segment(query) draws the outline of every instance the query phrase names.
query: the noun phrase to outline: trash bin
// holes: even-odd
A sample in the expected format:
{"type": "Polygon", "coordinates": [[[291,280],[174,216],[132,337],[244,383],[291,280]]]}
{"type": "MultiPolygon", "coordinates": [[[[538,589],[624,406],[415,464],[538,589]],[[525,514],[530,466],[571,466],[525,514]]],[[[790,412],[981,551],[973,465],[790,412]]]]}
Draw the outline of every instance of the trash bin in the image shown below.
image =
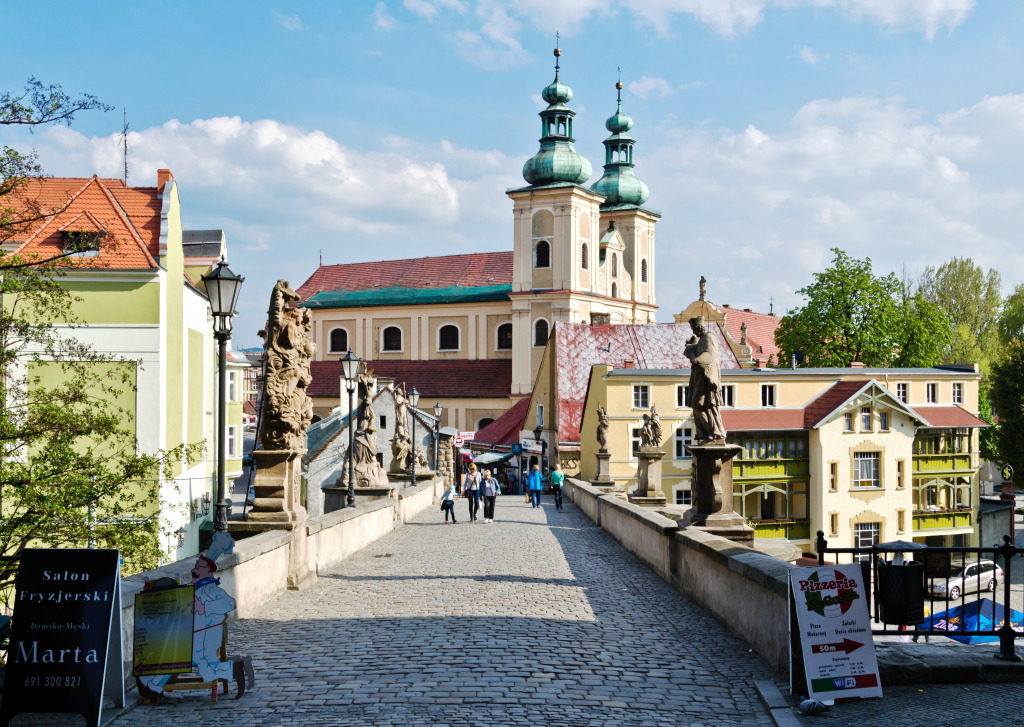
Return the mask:
{"type": "Polygon", "coordinates": [[[922,563],[910,561],[898,564],[879,559],[876,569],[878,583],[877,594],[877,604],[879,620],[884,624],[905,625],[919,624],[925,621],[925,588],[924,567],[922,563]]]}

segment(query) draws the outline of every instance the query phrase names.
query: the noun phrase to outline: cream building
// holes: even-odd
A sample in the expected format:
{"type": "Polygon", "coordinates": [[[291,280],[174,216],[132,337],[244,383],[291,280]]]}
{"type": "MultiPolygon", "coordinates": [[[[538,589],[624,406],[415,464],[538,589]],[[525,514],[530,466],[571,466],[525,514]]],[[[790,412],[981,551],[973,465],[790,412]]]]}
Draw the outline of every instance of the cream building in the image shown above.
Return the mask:
{"type": "MultiPolygon", "coordinates": [[[[917,369],[722,369],[723,417],[729,440],[744,449],[734,461],[734,505],[762,537],[786,537],[810,553],[815,533],[821,529],[832,544],[845,547],[902,539],[937,545],[974,544],[979,503],[978,430],[986,424],[977,417],[979,371],[976,366],[943,366],[917,369]]],[[[611,477],[631,490],[636,484],[639,431],[651,405],[656,405],[664,434],[663,489],[670,504],[690,505],[690,459],[685,450],[693,435],[692,414],[687,403],[688,370],[619,368],[601,364],[592,368],[581,425],[581,478],[595,477],[597,406],[606,406],[610,419],[611,477]]]]}

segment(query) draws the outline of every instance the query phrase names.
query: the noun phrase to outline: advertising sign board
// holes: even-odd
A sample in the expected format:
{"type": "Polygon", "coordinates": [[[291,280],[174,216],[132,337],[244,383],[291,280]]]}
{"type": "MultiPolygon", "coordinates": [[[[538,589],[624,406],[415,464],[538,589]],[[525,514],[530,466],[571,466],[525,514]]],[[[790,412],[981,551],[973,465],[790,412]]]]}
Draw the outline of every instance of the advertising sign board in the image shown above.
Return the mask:
{"type": "Polygon", "coordinates": [[[790,655],[802,662],[810,698],[822,700],[858,697],[881,697],[882,694],[861,568],[859,564],[845,565],[825,565],[794,569],[791,573],[791,596],[796,615],[800,653],[790,655]]]}
{"type": "Polygon", "coordinates": [[[0,706],[0,726],[6,727],[14,716],[23,712],[61,712],[82,714],[90,727],[98,726],[104,695],[118,707],[124,707],[124,681],[122,677],[121,619],[119,551],[103,549],[24,549],[20,557],[3,696],[0,706]]]}
{"type": "Polygon", "coordinates": [[[193,608],[196,590],[192,584],[187,585],[141,592],[135,596],[135,617],[133,675],[138,676],[183,673],[191,672],[192,666],[193,644],[193,608]]]}
{"type": "Polygon", "coordinates": [[[464,441],[474,441],[476,432],[474,431],[466,431],[464,432],[459,432],[459,437],[464,441]]]}

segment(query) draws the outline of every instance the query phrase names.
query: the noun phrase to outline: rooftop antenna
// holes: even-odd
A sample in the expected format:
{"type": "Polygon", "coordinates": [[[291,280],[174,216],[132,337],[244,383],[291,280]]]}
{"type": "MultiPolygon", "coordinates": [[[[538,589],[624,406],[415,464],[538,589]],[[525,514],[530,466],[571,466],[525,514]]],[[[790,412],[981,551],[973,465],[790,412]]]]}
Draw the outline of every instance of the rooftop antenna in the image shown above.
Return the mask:
{"type": "Polygon", "coordinates": [[[773,315],[774,305],[773,306],[774,298],[772,297],[771,296],[769,300],[770,304],[770,315],[773,315]]]}
{"type": "Polygon", "coordinates": [[[323,249],[319,250],[319,266],[321,266],[321,268],[323,264],[322,259],[322,250],[323,249]]]}
{"type": "Polygon", "coordinates": [[[126,108],[123,109],[123,126],[122,131],[118,134],[122,143],[123,159],[123,180],[126,185],[129,174],[129,165],[128,156],[129,152],[128,139],[128,135],[129,125],[127,120],[126,108]]]}

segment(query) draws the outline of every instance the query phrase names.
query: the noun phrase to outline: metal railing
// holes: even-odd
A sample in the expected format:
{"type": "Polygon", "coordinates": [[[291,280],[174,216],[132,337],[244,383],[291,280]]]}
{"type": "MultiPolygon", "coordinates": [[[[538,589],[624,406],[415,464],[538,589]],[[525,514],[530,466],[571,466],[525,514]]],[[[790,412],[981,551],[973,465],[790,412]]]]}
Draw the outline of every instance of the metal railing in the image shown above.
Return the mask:
{"type": "Polygon", "coordinates": [[[1024,550],[1014,546],[1009,535],[1004,536],[1003,544],[990,547],[935,547],[903,541],[848,548],[829,547],[823,531],[818,530],[816,543],[819,565],[842,564],[842,556],[849,556],[847,563],[860,562],[868,601],[868,610],[874,624],[873,635],[922,637],[943,636],[969,643],[973,640],[998,638],[1000,647],[995,657],[1005,660],[1020,661],[1014,650],[1015,639],[1024,635],[1024,603],[1014,604],[1014,586],[1018,602],[1022,599],[1021,586],[1024,581],[1024,558],[1017,558],[1024,550]],[[989,609],[982,599],[988,599],[992,605],[989,609]]]}

